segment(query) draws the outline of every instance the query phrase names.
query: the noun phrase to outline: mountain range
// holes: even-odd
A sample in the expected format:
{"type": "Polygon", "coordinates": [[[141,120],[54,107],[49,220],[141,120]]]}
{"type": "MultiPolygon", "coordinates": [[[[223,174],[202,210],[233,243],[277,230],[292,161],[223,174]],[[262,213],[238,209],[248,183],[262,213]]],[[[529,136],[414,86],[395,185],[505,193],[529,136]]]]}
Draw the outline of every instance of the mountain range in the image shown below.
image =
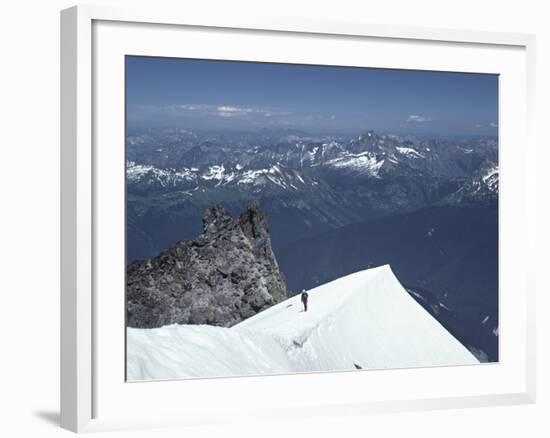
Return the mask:
{"type": "Polygon", "coordinates": [[[478,188],[491,197],[498,192],[498,145],[495,139],[484,138],[458,141],[444,140],[415,140],[369,131],[355,138],[315,137],[284,132],[277,136],[272,132],[226,136],[209,134],[202,136],[186,130],[169,129],[128,136],[127,142],[128,261],[150,257],[180,239],[191,238],[200,233],[200,223],[203,211],[219,202],[236,215],[252,201],[259,202],[271,218],[273,246],[275,250],[297,240],[347,225],[401,212],[412,211],[438,203],[458,203],[478,188]],[[484,172],[490,173],[497,182],[483,180],[484,172]],[[471,183],[476,176],[480,178],[478,187],[471,183]]]}

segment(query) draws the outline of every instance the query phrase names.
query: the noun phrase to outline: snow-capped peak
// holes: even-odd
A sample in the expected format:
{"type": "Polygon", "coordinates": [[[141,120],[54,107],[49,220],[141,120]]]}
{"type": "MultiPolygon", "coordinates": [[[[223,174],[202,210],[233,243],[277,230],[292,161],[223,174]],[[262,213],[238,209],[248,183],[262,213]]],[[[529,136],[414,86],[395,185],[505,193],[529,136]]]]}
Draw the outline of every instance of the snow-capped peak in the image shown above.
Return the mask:
{"type": "Polygon", "coordinates": [[[379,171],[384,163],[384,157],[379,157],[373,153],[368,151],[363,153],[353,154],[349,153],[341,157],[330,160],[325,163],[325,165],[338,169],[346,169],[365,175],[377,178],[379,177],[379,171]]]}
{"type": "Polygon", "coordinates": [[[494,192],[498,192],[499,178],[499,165],[494,165],[494,166],[487,168],[481,177],[482,180],[486,185],[490,191],[494,192]]]}
{"type": "Polygon", "coordinates": [[[149,185],[154,184],[158,184],[162,187],[172,187],[182,183],[195,181],[197,178],[196,174],[190,169],[184,168],[178,170],[174,169],[162,169],[149,165],[137,164],[132,161],[127,161],[126,166],[126,176],[129,183],[137,183],[145,179],[149,185]]]}
{"type": "Polygon", "coordinates": [[[455,192],[446,197],[442,202],[454,204],[466,201],[468,202],[494,198],[498,196],[499,186],[499,166],[487,160],[486,160],[472,177],[466,180],[464,184],[455,192]]]}
{"type": "MultiPolygon", "coordinates": [[[[409,147],[396,147],[397,152],[410,158],[425,158],[425,156],[414,149],[409,147]]],[[[427,148],[427,151],[429,151],[429,148],[427,148]]]]}

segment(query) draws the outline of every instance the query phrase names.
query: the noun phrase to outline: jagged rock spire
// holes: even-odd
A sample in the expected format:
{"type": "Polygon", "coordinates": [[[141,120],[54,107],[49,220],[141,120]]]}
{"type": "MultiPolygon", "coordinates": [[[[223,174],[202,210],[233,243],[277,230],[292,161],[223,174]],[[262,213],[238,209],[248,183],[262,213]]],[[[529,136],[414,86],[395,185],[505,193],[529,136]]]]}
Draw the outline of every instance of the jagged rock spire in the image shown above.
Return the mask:
{"type": "Polygon", "coordinates": [[[203,234],[193,241],[182,241],[150,260],[129,264],[127,274],[127,326],[145,328],[158,327],[169,324],[205,324],[231,326],[287,298],[287,288],[272,250],[267,215],[258,205],[250,205],[239,218],[233,217],[229,211],[219,205],[206,209],[203,219],[203,234]]]}

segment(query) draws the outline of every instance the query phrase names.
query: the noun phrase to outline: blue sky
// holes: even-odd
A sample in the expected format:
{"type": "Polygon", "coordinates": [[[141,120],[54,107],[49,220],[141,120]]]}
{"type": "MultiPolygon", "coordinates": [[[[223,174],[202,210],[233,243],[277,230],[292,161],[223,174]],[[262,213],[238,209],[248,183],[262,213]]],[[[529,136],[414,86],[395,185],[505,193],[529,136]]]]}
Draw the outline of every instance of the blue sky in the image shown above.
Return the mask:
{"type": "Polygon", "coordinates": [[[377,131],[402,134],[457,135],[496,135],[498,130],[498,76],[490,75],[340,67],[332,67],[144,57],[126,57],[127,119],[129,129],[160,127],[177,127],[206,130],[253,130],[265,128],[286,128],[315,133],[329,133],[354,134],[373,129],[377,131]]]}

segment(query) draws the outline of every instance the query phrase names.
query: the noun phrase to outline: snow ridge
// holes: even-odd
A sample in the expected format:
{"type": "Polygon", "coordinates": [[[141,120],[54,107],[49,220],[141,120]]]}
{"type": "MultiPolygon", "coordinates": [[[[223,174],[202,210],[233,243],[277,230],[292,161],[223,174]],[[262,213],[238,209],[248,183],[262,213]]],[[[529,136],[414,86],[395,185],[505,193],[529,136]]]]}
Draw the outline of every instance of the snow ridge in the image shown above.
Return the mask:
{"type": "Polygon", "coordinates": [[[309,311],[303,313],[299,295],[292,297],[230,328],[207,326],[172,325],[154,329],[128,329],[128,379],[135,380],[166,378],[205,377],[343,370],[394,368],[475,364],[479,361],[405,291],[393,274],[390,267],[386,266],[357,272],[309,290],[309,311]]]}

